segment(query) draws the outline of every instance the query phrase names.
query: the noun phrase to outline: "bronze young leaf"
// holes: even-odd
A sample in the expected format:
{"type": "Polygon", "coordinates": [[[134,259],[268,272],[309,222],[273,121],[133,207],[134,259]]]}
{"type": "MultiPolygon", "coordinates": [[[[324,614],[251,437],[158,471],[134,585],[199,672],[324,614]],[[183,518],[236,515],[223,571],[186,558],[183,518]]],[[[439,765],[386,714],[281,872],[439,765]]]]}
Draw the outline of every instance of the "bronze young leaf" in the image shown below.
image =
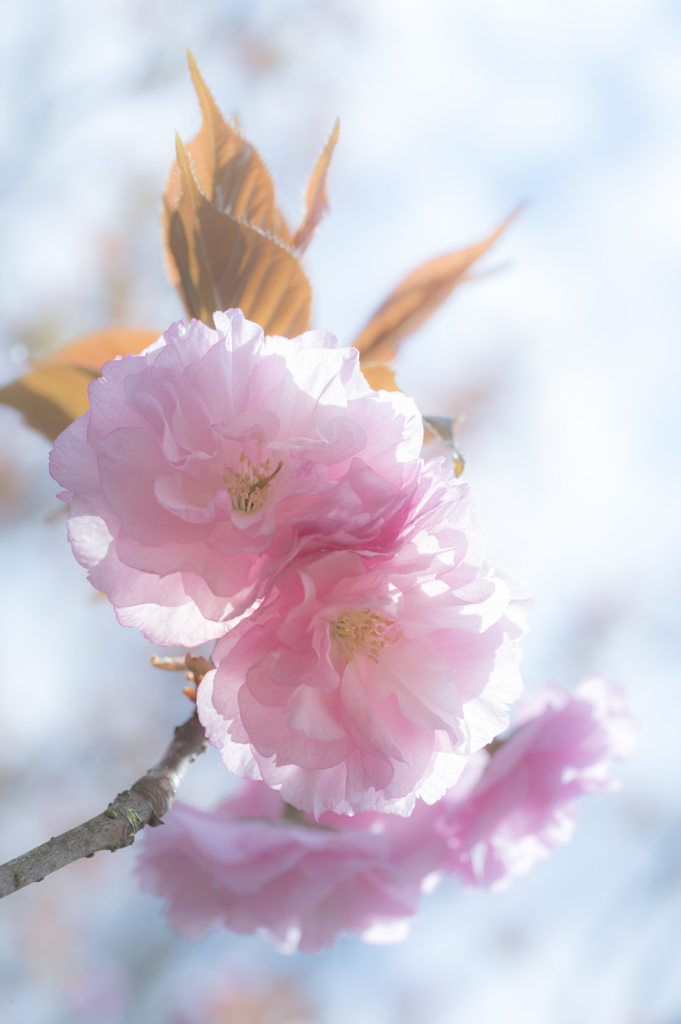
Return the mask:
{"type": "Polygon", "coordinates": [[[247,318],[260,324],[266,333],[293,336],[306,330],[309,324],[311,290],[301,266],[291,250],[258,228],[242,222],[219,210],[202,195],[194,178],[186,151],[178,138],[178,165],[180,170],[181,196],[170,222],[170,244],[179,274],[181,291],[189,315],[213,326],[212,314],[217,310],[239,307],[247,318]]]}
{"type": "Polygon", "coordinates": [[[34,369],[24,376],[0,389],[0,402],[18,409],[24,416],[28,424],[52,441],[75,419],[89,408],[87,388],[92,379],[101,376],[101,365],[117,356],[140,352],[159,337],[160,331],[114,327],[94,332],[59,350],[48,358],[36,363],[34,369]]]}
{"type": "Polygon", "coordinates": [[[329,205],[326,189],[328,173],[333,152],[338,139],[341,122],[337,119],[328,142],[319,158],[309,182],[306,192],[306,212],[293,240],[293,247],[300,253],[304,252],[312,238],[321,221],[328,211],[329,205]]]}
{"type": "Polygon", "coordinates": [[[164,226],[170,275],[184,302],[188,315],[213,326],[213,312],[239,306],[246,317],[260,324],[267,333],[293,336],[308,329],[311,303],[311,287],[291,247],[290,231],[275,205],[274,186],[267,170],[256,150],[222,116],[200,74],[191,53],[188,62],[203,114],[202,128],[186,148],[177,139],[177,155],[164,194],[164,226]]]}
{"type": "Polygon", "coordinates": [[[376,362],[361,362],[361,369],[363,374],[370,386],[374,390],[397,391],[401,390],[395,382],[394,371],[384,363],[376,362]]]}
{"type": "Polygon", "coordinates": [[[456,286],[464,280],[469,269],[493,244],[516,215],[517,211],[485,240],[468,248],[435,258],[410,273],[391,293],[352,344],[359,349],[363,361],[390,362],[395,356],[402,340],[417,329],[444,301],[456,286]]]}
{"type": "MultiPolygon", "coordinates": [[[[203,195],[221,211],[273,235],[285,244],[291,244],[291,235],[283,217],[276,207],[274,184],[266,167],[255,148],[241,136],[235,126],[226,121],[217,106],[200,73],[192,54],[188,52],[189,68],[202,111],[203,121],[200,130],[186,148],[197,183],[203,195]]],[[[164,198],[167,206],[174,209],[179,198],[177,164],[172,169],[164,198]]]]}

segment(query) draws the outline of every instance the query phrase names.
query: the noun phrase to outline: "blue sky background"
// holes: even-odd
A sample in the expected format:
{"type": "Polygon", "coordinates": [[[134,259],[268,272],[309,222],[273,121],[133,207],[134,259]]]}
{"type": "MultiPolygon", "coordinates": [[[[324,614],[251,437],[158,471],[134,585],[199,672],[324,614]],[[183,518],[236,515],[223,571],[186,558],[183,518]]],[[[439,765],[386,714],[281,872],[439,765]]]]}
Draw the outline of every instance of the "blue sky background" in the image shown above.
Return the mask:
{"type": "MultiPolygon", "coordinates": [[[[332,213],[305,256],[315,295],[314,320],[349,342],[398,279],[425,259],[482,238],[524,199],[529,204],[485,263],[501,272],[463,288],[402,348],[397,379],[424,412],[466,415],[461,435],[469,479],[488,530],[490,556],[524,578],[536,603],[523,668],[528,689],[549,678],[570,686],[595,671],[627,686],[642,740],[621,774],[622,793],[584,801],[575,841],[501,895],[464,890],[452,879],[427,899],[406,943],[370,948],[351,938],[317,958],[282,957],[259,939],[219,934],[193,948],[166,932],[156,900],[139,894],[131,877],[133,850],[80,863],[0,904],[0,1020],[13,1024],[64,1024],[79,1020],[163,1024],[205,992],[245,977],[260,987],[271,977],[292,977],[327,1024],[677,1024],[681,1023],[680,572],[679,276],[681,264],[681,9],[656,0],[316,0],[100,0],[4,0],[0,46],[0,380],[10,380],[34,357],[88,329],[116,322],[162,328],[183,312],[164,275],[157,212],[177,130],[187,139],[200,123],[183,51],[190,45],[222,109],[234,112],[274,172],[286,213],[298,219],[303,184],[338,114],[342,129],[330,181],[332,213]]],[[[0,616],[4,670],[0,678],[0,856],[3,860],[93,814],[153,761],[188,708],[173,678],[149,668],[150,644],[117,625],[108,603],[97,600],[69,551],[46,463],[48,445],[0,407],[0,616]]],[[[191,772],[183,797],[206,806],[231,784],[212,754],[191,772]]]]}

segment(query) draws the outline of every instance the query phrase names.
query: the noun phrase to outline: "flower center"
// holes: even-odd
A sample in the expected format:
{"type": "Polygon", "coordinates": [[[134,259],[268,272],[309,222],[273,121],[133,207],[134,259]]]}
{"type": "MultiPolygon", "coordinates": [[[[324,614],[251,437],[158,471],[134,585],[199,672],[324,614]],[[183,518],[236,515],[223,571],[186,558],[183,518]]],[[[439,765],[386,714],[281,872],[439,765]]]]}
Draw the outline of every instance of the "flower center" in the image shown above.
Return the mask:
{"type": "Polygon", "coordinates": [[[330,631],[342,655],[350,662],[357,652],[364,655],[377,663],[379,652],[388,644],[395,643],[402,635],[395,621],[388,619],[369,609],[354,609],[343,612],[331,625],[330,631]]]}
{"type": "Polygon", "coordinates": [[[242,451],[239,461],[239,469],[228,468],[223,480],[231,497],[233,510],[248,514],[257,512],[264,506],[269,490],[269,485],[283,467],[283,461],[279,462],[276,468],[272,471],[269,457],[263,462],[255,463],[242,451]]]}

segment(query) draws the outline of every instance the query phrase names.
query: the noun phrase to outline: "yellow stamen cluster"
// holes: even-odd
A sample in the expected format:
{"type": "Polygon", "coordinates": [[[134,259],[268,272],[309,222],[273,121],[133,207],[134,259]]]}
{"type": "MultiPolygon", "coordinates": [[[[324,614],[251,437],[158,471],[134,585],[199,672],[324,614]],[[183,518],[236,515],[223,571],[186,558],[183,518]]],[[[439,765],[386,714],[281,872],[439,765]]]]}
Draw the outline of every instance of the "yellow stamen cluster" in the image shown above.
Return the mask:
{"type": "Polygon", "coordinates": [[[365,655],[376,663],[380,652],[387,644],[395,643],[402,635],[395,621],[388,619],[369,609],[351,609],[340,615],[338,619],[331,623],[330,631],[342,655],[350,662],[356,653],[365,655]]]}
{"type": "Polygon", "coordinates": [[[234,510],[248,514],[258,512],[263,506],[266,500],[270,483],[282,468],[283,462],[279,462],[275,470],[271,471],[270,458],[261,463],[254,464],[251,459],[242,452],[239,461],[240,471],[229,468],[223,478],[231,499],[234,510]]]}

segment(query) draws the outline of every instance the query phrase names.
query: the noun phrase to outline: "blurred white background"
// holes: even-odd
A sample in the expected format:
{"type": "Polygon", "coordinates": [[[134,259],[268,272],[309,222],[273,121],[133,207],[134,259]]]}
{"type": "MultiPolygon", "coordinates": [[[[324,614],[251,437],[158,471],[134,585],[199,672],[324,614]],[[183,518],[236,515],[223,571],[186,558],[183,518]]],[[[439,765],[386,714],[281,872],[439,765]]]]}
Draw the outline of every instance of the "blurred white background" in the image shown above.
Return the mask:
{"type": "MultiPolygon", "coordinates": [[[[222,110],[235,113],[275,174],[285,211],[296,222],[304,183],[338,113],[342,129],[330,181],[332,212],[305,258],[315,295],[314,320],[349,342],[392,286],[420,261],[482,238],[525,198],[529,205],[485,262],[501,272],[464,287],[402,348],[397,379],[425,412],[466,415],[461,440],[493,558],[524,578],[537,601],[523,667],[528,689],[549,678],[570,685],[595,671],[627,686],[642,740],[621,774],[622,794],[585,801],[575,841],[501,895],[464,890],[452,879],[426,900],[405,944],[372,948],[346,937],[327,955],[284,958],[259,939],[220,933],[194,947],[166,931],[157,901],[136,891],[133,849],[79,863],[0,903],[0,1021],[4,1024],[159,1024],[236,1018],[203,1014],[200,1000],[239,981],[263,988],[274,978],[291,978],[323,1024],[674,1024],[681,1022],[681,759],[680,521],[681,7],[661,0],[111,0],[3,0],[0,33],[0,384],[24,371],[28,360],[94,327],[115,323],[162,328],[183,313],[163,270],[157,212],[177,129],[186,140],[200,123],[183,51],[190,46],[222,110]]],[[[71,555],[47,463],[48,444],[0,406],[0,622],[3,666],[0,681],[0,861],[90,816],[152,763],[189,709],[178,678],[150,669],[151,645],[116,622],[71,555]]],[[[213,751],[189,775],[182,799],[207,806],[231,785],[213,751]]]]}

